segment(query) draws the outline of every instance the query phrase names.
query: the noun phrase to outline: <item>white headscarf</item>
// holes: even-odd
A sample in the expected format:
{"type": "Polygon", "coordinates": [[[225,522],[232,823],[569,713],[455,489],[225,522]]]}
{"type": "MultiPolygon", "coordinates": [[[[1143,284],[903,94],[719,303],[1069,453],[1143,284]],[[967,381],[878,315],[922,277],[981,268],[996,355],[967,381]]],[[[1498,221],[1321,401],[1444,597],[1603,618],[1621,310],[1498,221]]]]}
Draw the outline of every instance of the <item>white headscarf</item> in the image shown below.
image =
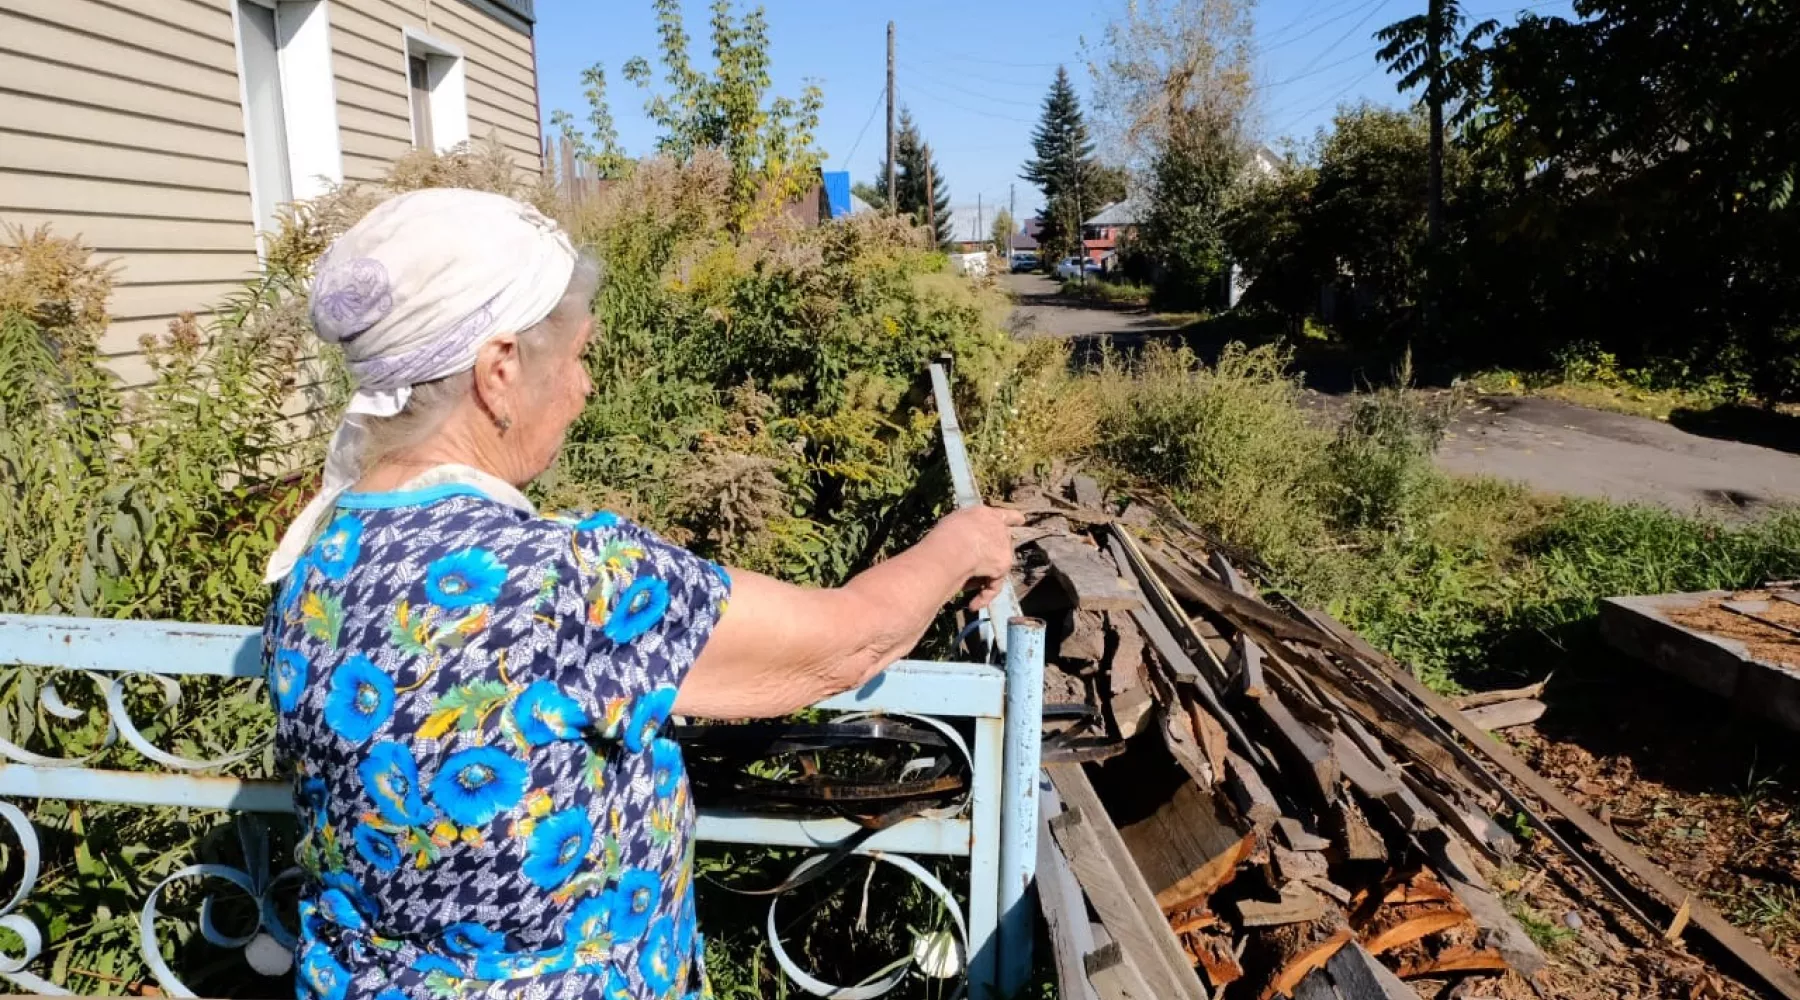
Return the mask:
{"type": "Polygon", "coordinates": [[[400,414],[414,386],[473,368],[478,349],[495,335],[521,332],[546,318],[565,294],[578,255],[558,225],[531,207],[500,195],[464,189],[429,189],[404,194],[383,203],[332,243],[318,264],[310,296],[311,319],[317,336],[342,348],[355,390],[327,453],[322,488],[290,526],[268,564],[264,581],[276,584],[291,572],[323,519],[362,473],[367,418],[400,414]]]}

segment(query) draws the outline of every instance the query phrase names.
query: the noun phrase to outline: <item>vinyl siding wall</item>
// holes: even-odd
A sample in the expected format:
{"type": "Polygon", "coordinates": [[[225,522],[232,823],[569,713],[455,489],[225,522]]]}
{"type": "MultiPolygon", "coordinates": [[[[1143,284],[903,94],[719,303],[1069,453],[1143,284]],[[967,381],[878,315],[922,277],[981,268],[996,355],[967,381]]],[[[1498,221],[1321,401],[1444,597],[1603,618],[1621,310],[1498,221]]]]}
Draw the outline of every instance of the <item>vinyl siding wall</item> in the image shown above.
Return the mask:
{"type": "MultiPolygon", "coordinates": [[[[257,258],[231,0],[0,0],[0,223],[31,228],[47,223],[58,235],[77,236],[116,266],[117,278],[103,350],[128,387],[145,383],[150,375],[137,347],[141,336],[165,331],[169,320],[183,311],[202,311],[255,272],[257,258]]],[[[472,0],[330,0],[329,13],[344,180],[373,180],[412,146],[403,29],[410,28],[463,50],[470,135],[479,139],[493,132],[529,170],[540,165],[532,36],[489,15],[472,0]]]]}

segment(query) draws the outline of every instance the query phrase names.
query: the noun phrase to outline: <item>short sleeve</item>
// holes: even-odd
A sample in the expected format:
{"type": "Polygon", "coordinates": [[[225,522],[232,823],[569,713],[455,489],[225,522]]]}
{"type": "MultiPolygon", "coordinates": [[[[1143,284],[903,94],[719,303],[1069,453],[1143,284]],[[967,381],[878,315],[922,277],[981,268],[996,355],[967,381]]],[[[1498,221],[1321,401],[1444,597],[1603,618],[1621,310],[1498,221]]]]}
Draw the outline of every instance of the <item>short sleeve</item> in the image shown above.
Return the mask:
{"type": "Polygon", "coordinates": [[[580,703],[592,726],[607,738],[619,738],[631,752],[645,750],[672,710],[676,693],[726,609],[731,580],[723,568],[665,540],[646,529],[611,514],[601,512],[574,525],[572,545],[585,616],[583,661],[570,665],[558,686],[580,703]]]}

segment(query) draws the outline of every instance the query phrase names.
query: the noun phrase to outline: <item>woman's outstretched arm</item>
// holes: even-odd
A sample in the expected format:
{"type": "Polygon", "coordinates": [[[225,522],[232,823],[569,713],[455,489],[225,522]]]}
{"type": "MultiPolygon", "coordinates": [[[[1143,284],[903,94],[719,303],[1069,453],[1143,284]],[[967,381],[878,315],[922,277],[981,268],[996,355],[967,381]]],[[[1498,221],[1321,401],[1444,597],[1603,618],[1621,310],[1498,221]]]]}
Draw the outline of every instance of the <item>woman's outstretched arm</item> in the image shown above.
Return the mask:
{"type": "Polygon", "coordinates": [[[733,570],[731,603],[679,689],[675,712],[714,719],[781,716],[863,683],[912,649],[943,605],[965,590],[979,590],[971,606],[981,608],[996,594],[1012,566],[1013,551],[1009,528],[1024,522],[1021,514],[999,508],[973,507],[948,515],[917,545],[861,573],[840,588],[802,588],[748,571],[733,570]]]}

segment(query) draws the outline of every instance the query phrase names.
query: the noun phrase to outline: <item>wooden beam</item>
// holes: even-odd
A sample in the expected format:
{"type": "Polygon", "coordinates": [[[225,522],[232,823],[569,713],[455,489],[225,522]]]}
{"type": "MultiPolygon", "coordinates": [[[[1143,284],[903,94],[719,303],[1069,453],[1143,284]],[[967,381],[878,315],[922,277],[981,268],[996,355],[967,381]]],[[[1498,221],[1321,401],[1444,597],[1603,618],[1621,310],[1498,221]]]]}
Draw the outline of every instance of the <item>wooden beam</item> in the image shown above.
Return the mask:
{"type": "Polygon", "coordinates": [[[1050,571],[1070,596],[1077,608],[1092,611],[1129,611],[1143,607],[1142,595],[1137,586],[1123,577],[1101,557],[1097,549],[1065,536],[1050,536],[1038,540],[1036,545],[1049,561],[1050,571]]]}
{"type": "Polygon", "coordinates": [[[1215,890],[1230,882],[1257,845],[1254,833],[1235,828],[1215,805],[1211,794],[1190,782],[1182,782],[1169,800],[1146,818],[1118,830],[1121,837],[1164,915],[1204,904],[1215,890]]]}
{"type": "Polygon", "coordinates": [[[1071,484],[1073,499],[1077,504],[1104,513],[1105,497],[1096,480],[1082,473],[1073,477],[1071,484]]]}
{"type": "Polygon", "coordinates": [[[1307,791],[1313,794],[1319,804],[1329,804],[1339,797],[1340,767],[1332,749],[1319,735],[1296,719],[1279,698],[1269,697],[1250,702],[1250,714],[1259,718],[1266,733],[1273,742],[1276,754],[1285,759],[1294,773],[1304,775],[1307,791]]]}
{"type": "Polygon", "coordinates": [[[1264,927],[1315,921],[1324,916],[1325,904],[1313,890],[1298,882],[1289,882],[1282,887],[1277,900],[1271,901],[1246,898],[1238,901],[1241,927],[1264,927]]]}
{"type": "Polygon", "coordinates": [[[1089,984],[1092,991],[1097,993],[1100,1000],[1157,1000],[1157,995],[1151,991],[1142,974],[1125,956],[1119,944],[1114,942],[1085,955],[1082,960],[1085,971],[1084,983],[1089,984]]]}
{"type": "Polygon", "coordinates": [[[1056,971],[1060,997],[1070,1000],[1098,1000],[1080,957],[1095,949],[1085,899],[1070,867],[1050,832],[1049,819],[1063,812],[1061,801],[1054,788],[1040,788],[1037,887],[1039,905],[1045,921],[1056,971]]]}
{"type": "Polygon", "coordinates": [[[1353,942],[1340,950],[1327,962],[1326,971],[1343,1000],[1418,1000],[1417,994],[1359,944],[1353,942]]]}
{"type": "Polygon", "coordinates": [[[1477,692],[1450,699],[1451,704],[1465,712],[1471,709],[1525,698],[1540,698],[1551,678],[1547,675],[1543,680],[1524,687],[1477,692]]]}
{"type": "Polygon", "coordinates": [[[1155,991],[1154,996],[1174,1000],[1209,1000],[1180,943],[1169,927],[1155,897],[1112,824],[1080,764],[1052,764],[1045,768],[1063,801],[1066,812],[1051,821],[1052,831],[1089,899],[1114,937],[1155,991]]]}
{"type": "Polygon", "coordinates": [[[1239,810],[1256,829],[1266,831],[1281,817],[1281,809],[1267,785],[1249,762],[1236,753],[1228,753],[1226,759],[1227,788],[1239,810]]]}

